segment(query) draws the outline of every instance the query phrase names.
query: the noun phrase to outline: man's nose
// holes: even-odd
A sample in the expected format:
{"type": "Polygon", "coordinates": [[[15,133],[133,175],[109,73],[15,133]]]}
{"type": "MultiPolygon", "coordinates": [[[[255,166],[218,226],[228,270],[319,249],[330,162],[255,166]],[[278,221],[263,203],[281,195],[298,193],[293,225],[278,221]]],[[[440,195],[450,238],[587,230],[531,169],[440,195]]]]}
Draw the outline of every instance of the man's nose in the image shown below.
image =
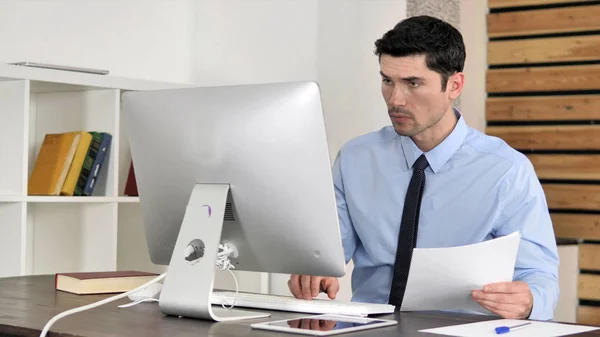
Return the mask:
{"type": "Polygon", "coordinates": [[[406,105],[406,96],[404,92],[402,92],[401,88],[397,87],[392,91],[392,93],[388,102],[388,105],[393,106],[399,106],[401,107],[406,105]]]}

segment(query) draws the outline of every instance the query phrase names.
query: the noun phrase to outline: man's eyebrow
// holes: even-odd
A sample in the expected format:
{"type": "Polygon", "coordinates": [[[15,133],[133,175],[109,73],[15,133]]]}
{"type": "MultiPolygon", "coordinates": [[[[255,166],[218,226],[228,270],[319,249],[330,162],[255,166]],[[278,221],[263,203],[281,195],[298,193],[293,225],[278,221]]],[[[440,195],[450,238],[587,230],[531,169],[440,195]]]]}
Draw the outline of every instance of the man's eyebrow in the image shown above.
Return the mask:
{"type": "Polygon", "coordinates": [[[420,77],[412,76],[408,77],[400,78],[404,81],[409,82],[420,82],[424,81],[424,78],[420,77]]]}
{"type": "MultiPolygon", "coordinates": [[[[410,76],[408,77],[404,77],[400,79],[407,82],[423,82],[424,80],[424,78],[415,76],[410,76]]],[[[380,75],[385,78],[389,78],[391,77],[387,75],[380,71],[380,75]]]]}
{"type": "Polygon", "coordinates": [[[382,77],[389,78],[391,78],[385,74],[381,71],[380,70],[380,74],[382,77]]]}

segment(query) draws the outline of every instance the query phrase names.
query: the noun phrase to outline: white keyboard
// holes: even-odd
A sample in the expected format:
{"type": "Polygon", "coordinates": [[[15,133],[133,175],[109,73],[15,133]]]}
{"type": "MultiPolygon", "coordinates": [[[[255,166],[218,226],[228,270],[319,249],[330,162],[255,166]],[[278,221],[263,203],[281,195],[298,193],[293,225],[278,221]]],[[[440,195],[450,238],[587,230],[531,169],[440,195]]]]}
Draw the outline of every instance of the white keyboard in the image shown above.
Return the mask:
{"type": "Polygon", "coordinates": [[[351,302],[346,302],[324,299],[317,299],[309,300],[299,299],[289,296],[284,296],[270,295],[251,293],[238,293],[227,291],[214,291],[211,297],[211,303],[214,305],[221,305],[230,306],[233,302],[235,295],[235,307],[242,307],[262,309],[321,314],[334,314],[358,316],[365,316],[371,314],[382,314],[393,313],[395,308],[394,305],[351,302]]]}

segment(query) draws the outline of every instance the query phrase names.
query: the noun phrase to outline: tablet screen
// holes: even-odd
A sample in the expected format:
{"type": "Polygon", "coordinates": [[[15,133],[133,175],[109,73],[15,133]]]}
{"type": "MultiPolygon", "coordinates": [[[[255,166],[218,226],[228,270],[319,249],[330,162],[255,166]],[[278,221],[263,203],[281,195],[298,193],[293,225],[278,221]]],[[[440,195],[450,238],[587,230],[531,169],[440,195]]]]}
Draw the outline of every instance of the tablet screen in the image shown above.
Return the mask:
{"type": "Polygon", "coordinates": [[[359,317],[355,320],[349,319],[340,320],[333,317],[320,316],[322,317],[296,319],[284,321],[271,322],[267,325],[306,330],[327,331],[372,325],[384,322],[380,320],[361,320],[359,317]]]}

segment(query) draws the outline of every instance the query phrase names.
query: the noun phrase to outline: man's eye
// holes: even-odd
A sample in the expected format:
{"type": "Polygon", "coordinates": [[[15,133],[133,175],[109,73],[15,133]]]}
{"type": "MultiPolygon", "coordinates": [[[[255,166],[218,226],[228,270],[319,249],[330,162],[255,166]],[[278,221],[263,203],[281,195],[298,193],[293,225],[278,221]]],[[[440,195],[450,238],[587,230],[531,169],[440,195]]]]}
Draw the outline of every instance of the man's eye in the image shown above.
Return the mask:
{"type": "Polygon", "coordinates": [[[415,88],[419,87],[420,84],[416,82],[409,82],[409,86],[413,88],[415,88]]]}
{"type": "Polygon", "coordinates": [[[383,83],[386,84],[390,84],[393,82],[389,79],[384,79],[386,78],[382,79],[383,83]]]}

